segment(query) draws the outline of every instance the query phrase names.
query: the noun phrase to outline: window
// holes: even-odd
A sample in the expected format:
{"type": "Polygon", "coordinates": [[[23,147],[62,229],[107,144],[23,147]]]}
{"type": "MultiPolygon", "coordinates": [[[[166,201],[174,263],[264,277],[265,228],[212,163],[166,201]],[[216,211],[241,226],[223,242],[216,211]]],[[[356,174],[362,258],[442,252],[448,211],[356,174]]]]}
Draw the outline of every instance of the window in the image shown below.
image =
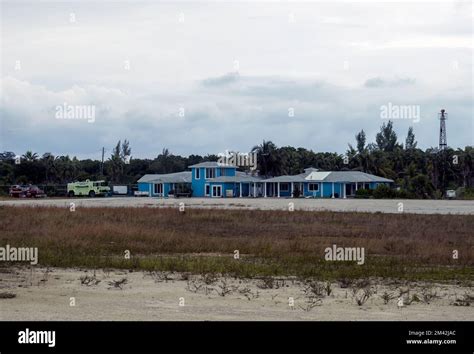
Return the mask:
{"type": "Polygon", "coordinates": [[[226,168],[220,168],[220,176],[226,176],[226,168]]]}
{"type": "Polygon", "coordinates": [[[163,192],[163,184],[159,183],[161,184],[154,184],[154,193],[157,194],[162,194],[163,192]]]}
{"type": "Polygon", "coordinates": [[[213,168],[206,168],[206,179],[213,178],[215,178],[215,169],[213,168]]]}
{"type": "Polygon", "coordinates": [[[315,183],[309,183],[308,188],[309,191],[319,191],[319,184],[315,183]]]}
{"type": "Polygon", "coordinates": [[[197,168],[195,170],[195,179],[200,179],[200,170],[201,169],[197,168]]]}
{"type": "Polygon", "coordinates": [[[205,195],[208,196],[210,195],[210,186],[211,185],[207,184],[205,186],[205,195]]]}
{"type": "Polygon", "coordinates": [[[284,192],[288,192],[289,190],[289,183],[281,183],[280,186],[280,191],[284,192]]]}

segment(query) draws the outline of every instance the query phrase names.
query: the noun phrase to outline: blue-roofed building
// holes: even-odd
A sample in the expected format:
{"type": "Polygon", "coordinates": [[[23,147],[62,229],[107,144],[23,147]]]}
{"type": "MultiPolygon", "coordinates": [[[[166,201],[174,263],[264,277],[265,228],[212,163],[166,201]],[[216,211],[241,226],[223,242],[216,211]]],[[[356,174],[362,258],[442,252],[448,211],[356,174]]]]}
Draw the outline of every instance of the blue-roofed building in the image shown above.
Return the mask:
{"type": "Polygon", "coordinates": [[[359,171],[323,171],[313,168],[306,168],[303,173],[296,175],[279,176],[265,179],[249,173],[238,171],[236,166],[213,161],[209,161],[189,166],[192,171],[187,171],[169,174],[147,174],[138,180],[138,188],[140,192],[157,197],[167,197],[183,190],[192,190],[192,197],[209,197],[213,198],[230,197],[304,197],[327,198],[342,198],[353,197],[359,188],[374,189],[381,184],[391,185],[395,181],[359,171]]]}

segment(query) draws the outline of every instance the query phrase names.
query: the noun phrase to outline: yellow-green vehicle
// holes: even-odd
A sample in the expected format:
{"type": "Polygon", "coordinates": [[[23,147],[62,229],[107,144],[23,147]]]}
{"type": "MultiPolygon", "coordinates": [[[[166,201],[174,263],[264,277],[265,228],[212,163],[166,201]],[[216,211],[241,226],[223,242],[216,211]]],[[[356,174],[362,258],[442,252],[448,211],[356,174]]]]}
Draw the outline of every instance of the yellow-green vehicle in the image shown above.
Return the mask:
{"type": "Polygon", "coordinates": [[[90,196],[88,197],[103,196],[109,194],[110,190],[105,181],[95,181],[85,180],[87,181],[68,183],[67,186],[67,193],[68,197],[81,196],[90,196]]]}

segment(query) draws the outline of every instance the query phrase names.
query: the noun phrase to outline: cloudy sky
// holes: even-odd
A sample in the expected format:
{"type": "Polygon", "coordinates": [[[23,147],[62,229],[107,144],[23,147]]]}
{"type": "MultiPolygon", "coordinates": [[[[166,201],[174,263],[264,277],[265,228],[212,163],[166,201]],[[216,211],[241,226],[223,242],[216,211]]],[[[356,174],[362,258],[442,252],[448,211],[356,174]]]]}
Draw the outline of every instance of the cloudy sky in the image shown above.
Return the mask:
{"type": "Polygon", "coordinates": [[[456,148],[474,144],[473,91],[473,9],[470,1],[415,2],[411,1],[366,1],[265,2],[261,1],[233,2],[195,1],[191,2],[71,1],[1,1],[1,64],[0,149],[20,153],[30,150],[40,153],[66,154],[99,159],[102,145],[109,151],[119,139],[129,139],[134,157],[155,157],[165,146],[173,153],[182,155],[216,153],[229,149],[244,152],[263,140],[271,140],[279,146],[299,146],[318,151],[344,152],[359,130],[364,129],[371,142],[385,119],[380,116],[382,107],[412,106],[414,112],[403,119],[392,119],[402,142],[409,126],[413,126],[420,148],[437,146],[439,125],[437,114],[442,107],[449,113],[447,128],[449,145],[456,148]],[[87,105],[95,109],[94,119],[57,119],[57,106],[74,106],[87,105]]]}

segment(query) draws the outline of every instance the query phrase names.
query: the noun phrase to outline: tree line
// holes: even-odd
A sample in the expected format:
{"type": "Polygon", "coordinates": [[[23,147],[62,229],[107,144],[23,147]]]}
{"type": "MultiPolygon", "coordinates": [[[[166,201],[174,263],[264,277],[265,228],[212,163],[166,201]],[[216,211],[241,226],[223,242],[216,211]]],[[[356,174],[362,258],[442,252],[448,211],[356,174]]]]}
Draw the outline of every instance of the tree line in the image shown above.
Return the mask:
{"type": "MultiPolygon", "coordinates": [[[[349,144],[345,154],[325,152],[316,152],[301,147],[297,148],[289,146],[277,147],[272,141],[265,141],[249,149],[257,154],[258,169],[260,175],[268,177],[289,174],[297,174],[303,172],[304,168],[313,167],[328,171],[339,171],[352,170],[365,172],[394,180],[396,184],[408,197],[427,198],[441,197],[447,189],[463,188],[469,191],[474,187],[474,148],[470,146],[464,148],[440,150],[434,147],[424,150],[418,148],[413,128],[410,127],[404,142],[400,142],[393,128],[393,123],[389,121],[382,125],[373,142],[369,142],[363,129],[355,135],[355,145],[349,144]]],[[[40,156],[36,153],[29,151],[19,157],[13,152],[6,151],[0,154],[0,184],[5,185],[30,183],[43,185],[64,184],[72,181],[89,179],[94,180],[104,179],[115,184],[132,184],[145,174],[157,174],[183,171],[190,165],[205,161],[217,161],[219,157],[215,155],[192,155],[185,157],[172,154],[166,147],[153,159],[145,159],[133,158],[129,142],[125,140],[117,143],[109,157],[103,163],[97,160],[87,159],[80,160],[75,157],[65,156],[56,156],[47,152],[40,156]]]]}

